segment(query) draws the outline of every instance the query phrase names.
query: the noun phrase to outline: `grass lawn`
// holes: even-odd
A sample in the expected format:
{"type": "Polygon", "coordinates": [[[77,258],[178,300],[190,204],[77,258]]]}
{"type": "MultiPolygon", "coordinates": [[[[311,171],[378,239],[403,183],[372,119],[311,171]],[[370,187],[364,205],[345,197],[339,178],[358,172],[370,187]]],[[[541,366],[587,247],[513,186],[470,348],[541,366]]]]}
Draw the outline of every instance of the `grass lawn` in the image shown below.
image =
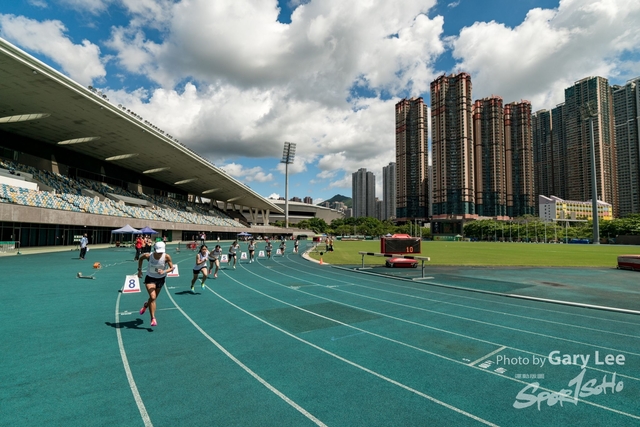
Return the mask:
{"type": "MultiPolygon", "coordinates": [[[[431,258],[429,265],[467,265],[490,266],[514,266],[603,267],[615,267],[617,263],[617,256],[624,254],[640,254],[640,246],[606,245],[556,244],[477,242],[458,242],[426,241],[421,244],[421,256],[427,256],[431,258]]],[[[380,241],[336,241],[334,243],[334,252],[324,253],[322,257],[324,262],[332,264],[361,264],[362,256],[357,252],[362,251],[380,253],[380,241]]],[[[365,256],[365,264],[370,265],[384,264],[386,257],[365,256]]],[[[315,260],[320,258],[319,253],[310,253],[315,260]]]]}

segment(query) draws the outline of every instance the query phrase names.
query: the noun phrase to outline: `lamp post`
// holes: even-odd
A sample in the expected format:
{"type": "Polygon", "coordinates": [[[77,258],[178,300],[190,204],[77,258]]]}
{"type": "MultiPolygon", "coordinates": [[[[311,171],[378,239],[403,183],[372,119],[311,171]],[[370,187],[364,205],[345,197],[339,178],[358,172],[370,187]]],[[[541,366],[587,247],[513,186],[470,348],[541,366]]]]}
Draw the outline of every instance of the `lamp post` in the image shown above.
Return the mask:
{"type": "Polygon", "coordinates": [[[296,143],[285,142],[284,145],[283,154],[281,162],[285,164],[285,228],[288,229],[289,225],[288,202],[289,201],[288,194],[288,165],[293,163],[295,155],[296,143]]]}
{"type": "Polygon", "coordinates": [[[595,152],[594,129],[593,120],[599,115],[594,101],[590,100],[581,106],[581,117],[583,121],[588,119],[589,123],[590,143],[590,158],[592,201],[593,234],[593,244],[599,244],[599,229],[598,206],[596,168],[595,152]]]}

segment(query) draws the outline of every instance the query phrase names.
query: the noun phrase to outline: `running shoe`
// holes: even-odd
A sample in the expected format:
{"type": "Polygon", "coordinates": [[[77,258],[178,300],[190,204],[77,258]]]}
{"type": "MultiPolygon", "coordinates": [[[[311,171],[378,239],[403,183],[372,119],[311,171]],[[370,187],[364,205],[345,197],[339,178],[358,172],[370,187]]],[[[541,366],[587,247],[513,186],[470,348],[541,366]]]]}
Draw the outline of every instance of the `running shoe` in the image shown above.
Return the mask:
{"type": "Polygon", "coordinates": [[[217,278],[218,277],[217,274],[214,274],[214,278],[217,278]]]}
{"type": "Polygon", "coordinates": [[[236,269],[236,266],[234,264],[233,269],[236,269]]]}
{"type": "Polygon", "coordinates": [[[192,286],[190,288],[193,293],[195,289],[194,290],[194,285],[190,285],[192,286]]]}
{"type": "Polygon", "coordinates": [[[151,322],[151,326],[157,326],[157,322],[155,318],[153,318],[151,322]]]}
{"type": "Polygon", "coordinates": [[[143,306],[140,310],[140,312],[139,310],[140,315],[144,314],[148,306],[148,302],[145,302],[143,306]]]}
{"type": "Polygon", "coordinates": [[[204,289],[205,287],[204,281],[202,281],[201,284],[201,288],[204,289]]]}

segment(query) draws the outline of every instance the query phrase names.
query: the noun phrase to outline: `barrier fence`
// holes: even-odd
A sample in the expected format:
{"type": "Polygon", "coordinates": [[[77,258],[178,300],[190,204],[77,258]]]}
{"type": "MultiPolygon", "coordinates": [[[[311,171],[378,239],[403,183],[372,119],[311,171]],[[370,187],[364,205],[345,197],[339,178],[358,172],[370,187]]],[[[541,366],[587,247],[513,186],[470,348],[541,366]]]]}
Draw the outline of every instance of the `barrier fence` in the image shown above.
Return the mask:
{"type": "Polygon", "coordinates": [[[401,258],[412,259],[421,261],[421,265],[422,277],[424,278],[424,261],[430,261],[430,257],[417,256],[409,255],[389,254],[383,253],[373,253],[369,252],[359,251],[358,253],[362,255],[362,268],[364,268],[364,257],[367,256],[385,257],[390,258],[401,258]]]}
{"type": "Polygon", "coordinates": [[[0,241],[0,253],[15,253],[19,248],[19,242],[11,241],[0,241]]]}

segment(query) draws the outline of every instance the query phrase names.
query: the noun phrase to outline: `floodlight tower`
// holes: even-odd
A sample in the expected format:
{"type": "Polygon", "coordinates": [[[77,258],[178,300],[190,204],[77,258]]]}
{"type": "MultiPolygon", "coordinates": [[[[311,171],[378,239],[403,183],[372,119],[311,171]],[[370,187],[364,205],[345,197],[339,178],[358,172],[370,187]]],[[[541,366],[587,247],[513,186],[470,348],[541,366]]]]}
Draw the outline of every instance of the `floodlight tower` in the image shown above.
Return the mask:
{"type": "Polygon", "coordinates": [[[596,170],[595,148],[594,133],[594,126],[593,121],[598,115],[598,110],[595,101],[591,100],[581,105],[581,117],[583,121],[589,120],[590,144],[590,166],[591,172],[592,204],[593,230],[593,244],[599,244],[599,229],[598,206],[596,170]]]}
{"type": "Polygon", "coordinates": [[[296,143],[285,142],[284,145],[283,154],[281,162],[285,164],[285,228],[289,228],[288,202],[289,201],[288,194],[288,165],[293,163],[295,155],[296,143]]]}

